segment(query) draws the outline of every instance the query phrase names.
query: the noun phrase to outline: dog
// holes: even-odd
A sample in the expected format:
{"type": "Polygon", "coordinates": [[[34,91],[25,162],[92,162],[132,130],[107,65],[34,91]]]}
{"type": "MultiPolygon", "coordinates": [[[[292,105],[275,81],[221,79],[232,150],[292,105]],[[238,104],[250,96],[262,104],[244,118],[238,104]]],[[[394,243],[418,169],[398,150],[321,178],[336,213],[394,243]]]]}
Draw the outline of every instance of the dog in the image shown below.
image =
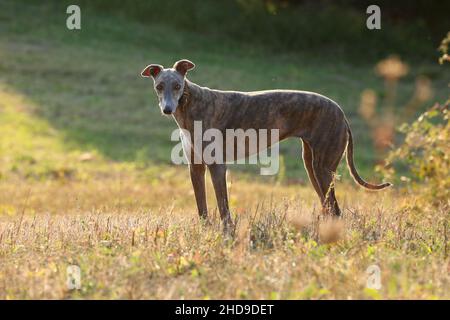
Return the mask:
{"type": "MultiPolygon", "coordinates": [[[[271,90],[251,92],[227,91],[216,90],[197,85],[186,78],[187,73],[196,66],[191,61],[184,59],[176,62],[172,68],[165,68],[161,65],[153,64],[146,66],[140,74],[144,77],[151,77],[159,102],[162,113],[173,117],[180,129],[187,130],[193,138],[194,121],[201,121],[203,129],[215,128],[223,132],[227,129],[279,129],[279,142],[289,137],[299,137],[303,145],[303,161],[310,181],[319,197],[324,213],[336,217],[342,214],[335,196],[334,178],[336,170],[345,150],[347,163],[351,175],[358,184],[370,190],[379,190],[389,187],[390,183],[375,184],[369,183],[362,179],[355,168],[353,157],[353,136],[343,111],[337,103],[327,97],[313,92],[290,90],[271,90]]],[[[207,219],[207,208],[205,188],[205,172],[207,166],[210,172],[220,214],[225,232],[233,230],[234,226],[229,209],[226,178],[227,166],[223,163],[195,163],[191,157],[189,164],[189,169],[199,215],[203,219],[207,219]]],[[[192,147],[193,141],[189,143],[182,145],[186,154],[195,154],[195,150],[185,150],[192,147]]],[[[205,148],[208,143],[203,143],[201,149],[205,148]]]]}

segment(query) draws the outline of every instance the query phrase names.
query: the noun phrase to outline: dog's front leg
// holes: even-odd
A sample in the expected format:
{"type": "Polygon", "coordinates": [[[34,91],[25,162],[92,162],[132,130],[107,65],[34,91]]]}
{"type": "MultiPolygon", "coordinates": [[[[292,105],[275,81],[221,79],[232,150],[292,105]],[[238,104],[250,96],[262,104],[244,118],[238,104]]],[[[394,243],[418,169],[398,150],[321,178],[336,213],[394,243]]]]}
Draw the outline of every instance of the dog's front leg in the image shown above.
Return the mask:
{"type": "Polygon", "coordinates": [[[206,200],[205,181],[205,176],[206,166],[203,164],[195,164],[191,163],[189,166],[190,170],[190,174],[191,180],[193,187],[197,205],[198,211],[200,218],[205,219],[207,218],[207,204],[206,200]]]}
{"type": "Polygon", "coordinates": [[[226,179],[226,171],[227,169],[225,164],[213,164],[208,166],[213,184],[219,209],[220,214],[223,224],[224,228],[224,232],[228,234],[234,232],[234,227],[229,210],[227,190],[226,179]]]}

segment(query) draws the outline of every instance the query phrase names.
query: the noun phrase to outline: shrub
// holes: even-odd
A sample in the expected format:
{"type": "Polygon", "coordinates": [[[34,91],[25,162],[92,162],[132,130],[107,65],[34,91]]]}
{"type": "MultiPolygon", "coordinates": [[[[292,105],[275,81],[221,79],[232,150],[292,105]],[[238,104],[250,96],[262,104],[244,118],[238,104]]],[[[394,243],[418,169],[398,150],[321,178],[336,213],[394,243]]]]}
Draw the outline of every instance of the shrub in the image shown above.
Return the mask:
{"type": "Polygon", "coordinates": [[[402,145],[390,152],[386,161],[386,166],[383,168],[378,168],[390,179],[394,179],[393,175],[401,168],[406,169],[410,173],[409,177],[401,176],[400,181],[404,183],[408,183],[414,191],[417,191],[418,183],[421,182],[419,196],[435,203],[445,201],[450,198],[450,174],[449,170],[450,164],[450,149],[449,140],[450,136],[449,115],[449,100],[443,105],[436,104],[424,113],[416,120],[410,124],[404,124],[398,129],[405,134],[405,139],[402,145]]]}
{"type": "MultiPolygon", "coordinates": [[[[384,167],[378,165],[377,170],[383,172],[386,177],[392,180],[400,168],[409,172],[409,177],[401,176],[400,181],[408,183],[414,191],[418,191],[419,186],[417,182],[421,182],[420,188],[420,192],[415,192],[418,196],[434,204],[445,202],[450,198],[450,160],[449,156],[450,152],[450,147],[449,140],[450,136],[449,115],[449,110],[450,98],[442,105],[436,104],[418,117],[415,121],[410,124],[403,124],[398,130],[405,135],[404,143],[389,153],[384,167]]],[[[442,54],[439,60],[440,64],[450,60],[448,57],[448,46],[450,42],[450,32],[444,37],[439,48],[442,54]]]]}

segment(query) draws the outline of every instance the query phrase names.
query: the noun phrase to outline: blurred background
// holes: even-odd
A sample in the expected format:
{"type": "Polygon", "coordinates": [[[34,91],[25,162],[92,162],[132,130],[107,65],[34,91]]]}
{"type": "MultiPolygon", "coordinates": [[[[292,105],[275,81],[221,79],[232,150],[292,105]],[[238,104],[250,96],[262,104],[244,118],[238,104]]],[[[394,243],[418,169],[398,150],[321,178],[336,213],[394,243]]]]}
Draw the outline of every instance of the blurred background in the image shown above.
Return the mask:
{"type": "MultiPolygon", "coordinates": [[[[381,30],[367,30],[366,25],[366,9],[371,1],[283,1],[269,0],[195,1],[76,1],[81,9],[81,30],[66,29],[67,7],[72,1],[20,1],[1,0],[0,5],[0,69],[2,136],[1,176],[40,179],[83,179],[101,172],[110,173],[110,163],[132,167],[152,179],[159,179],[159,166],[170,166],[170,151],[174,144],[168,136],[176,126],[172,120],[161,116],[150,82],[140,78],[139,73],[146,64],[155,63],[171,66],[177,59],[188,58],[198,66],[189,76],[192,81],[212,88],[248,91],[281,88],[315,91],[330,97],[340,104],[349,118],[355,136],[357,165],[364,175],[373,175],[373,166],[380,163],[396,139],[395,127],[417,115],[434,101],[443,101],[448,93],[449,67],[437,64],[438,48],[449,27],[446,16],[450,8],[450,3],[421,1],[396,2],[384,1],[376,2],[381,8],[381,30]]],[[[281,145],[282,169],[278,177],[269,178],[288,183],[305,183],[303,164],[299,161],[300,147],[297,141],[287,141],[281,145]]],[[[251,174],[259,171],[253,165],[237,168],[251,174]]]]}

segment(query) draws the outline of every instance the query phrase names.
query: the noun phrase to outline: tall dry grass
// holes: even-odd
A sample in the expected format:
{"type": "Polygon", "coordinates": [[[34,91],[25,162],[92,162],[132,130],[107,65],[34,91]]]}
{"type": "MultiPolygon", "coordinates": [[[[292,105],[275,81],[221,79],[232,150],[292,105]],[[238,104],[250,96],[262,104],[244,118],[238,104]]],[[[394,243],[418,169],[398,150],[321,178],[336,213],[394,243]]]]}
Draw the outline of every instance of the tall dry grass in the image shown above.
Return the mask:
{"type": "Polygon", "coordinates": [[[0,222],[0,299],[37,298],[118,298],[141,299],[211,298],[328,299],[390,298],[411,299],[449,298],[450,289],[448,234],[449,216],[448,205],[437,208],[417,203],[414,196],[400,195],[394,191],[383,193],[368,193],[347,185],[339,185],[338,190],[344,213],[342,221],[337,223],[320,216],[312,187],[277,186],[271,193],[269,186],[235,179],[232,190],[232,208],[238,222],[236,237],[230,240],[222,237],[219,218],[213,206],[210,216],[212,224],[201,224],[197,218],[193,202],[183,200],[186,205],[178,209],[172,196],[182,196],[189,186],[186,172],[181,171],[176,180],[151,188],[136,180],[123,180],[120,187],[106,184],[67,182],[50,182],[46,184],[1,184],[1,203],[8,203],[4,191],[15,189],[8,208],[4,204],[0,222]],[[366,288],[366,269],[373,264],[380,266],[382,287],[379,291],[366,288]],[[66,285],[66,267],[77,264],[81,269],[81,290],[69,290],[66,285]],[[177,182],[177,191],[167,186],[177,182]]]}

